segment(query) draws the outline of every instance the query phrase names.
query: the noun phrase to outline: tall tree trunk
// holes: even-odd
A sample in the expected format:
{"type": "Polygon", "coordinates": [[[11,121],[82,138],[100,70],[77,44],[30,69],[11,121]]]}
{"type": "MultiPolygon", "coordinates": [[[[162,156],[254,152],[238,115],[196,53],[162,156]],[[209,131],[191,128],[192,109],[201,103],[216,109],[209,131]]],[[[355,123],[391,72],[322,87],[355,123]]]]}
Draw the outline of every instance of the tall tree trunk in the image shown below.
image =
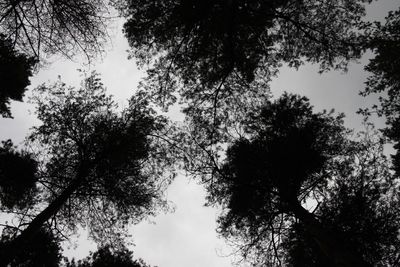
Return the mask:
{"type": "Polygon", "coordinates": [[[294,214],[303,224],[307,233],[313,238],[318,245],[322,252],[330,259],[331,259],[334,266],[341,267],[372,267],[372,265],[366,262],[360,255],[350,248],[346,247],[344,242],[340,242],[336,236],[332,233],[330,233],[324,229],[320,222],[316,219],[314,215],[309,212],[297,201],[291,203],[292,210],[294,214]]]}
{"type": "Polygon", "coordinates": [[[87,169],[80,168],[77,176],[59,196],[58,196],[41,212],[29,223],[28,227],[21,232],[16,238],[0,246],[0,267],[7,266],[12,262],[12,260],[18,256],[18,254],[23,253],[24,248],[35,236],[39,232],[41,228],[49,219],[56,214],[70,197],[80,186],[84,180],[87,172],[87,169]]]}

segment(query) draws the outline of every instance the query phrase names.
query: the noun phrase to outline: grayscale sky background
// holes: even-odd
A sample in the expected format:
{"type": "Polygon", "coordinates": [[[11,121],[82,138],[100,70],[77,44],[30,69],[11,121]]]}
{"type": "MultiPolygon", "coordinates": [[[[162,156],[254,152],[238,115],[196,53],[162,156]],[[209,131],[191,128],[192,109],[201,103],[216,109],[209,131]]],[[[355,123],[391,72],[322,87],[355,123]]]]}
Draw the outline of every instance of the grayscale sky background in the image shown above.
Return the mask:
{"type": "MultiPolygon", "coordinates": [[[[129,246],[134,252],[135,257],[142,257],[148,264],[162,267],[226,267],[232,265],[233,256],[229,256],[231,250],[222,239],[217,239],[216,227],[217,209],[204,206],[205,193],[202,187],[189,178],[179,175],[167,191],[167,198],[174,203],[175,213],[163,214],[134,226],[130,230],[135,246],[129,246]]],[[[360,129],[362,120],[361,116],[354,114],[360,107],[370,106],[376,102],[376,97],[363,98],[357,93],[364,88],[364,83],[368,74],[362,70],[371,54],[367,54],[357,63],[351,63],[347,73],[331,71],[322,75],[318,74],[318,66],[308,65],[302,66],[298,71],[283,66],[279,74],[271,83],[271,90],[275,98],[285,91],[294,92],[309,97],[316,110],[333,109],[346,114],[346,125],[351,128],[360,129]]],[[[127,100],[133,93],[144,73],[138,70],[133,60],[127,60],[128,44],[121,32],[123,21],[116,21],[111,31],[111,42],[107,48],[107,53],[90,68],[99,72],[110,94],[114,95],[117,102],[121,108],[127,105],[127,100]]],[[[11,139],[16,143],[21,145],[31,126],[39,123],[33,115],[33,107],[26,103],[14,102],[12,106],[13,119],[0,118],[0,140],[11,139]]],[[[39,70],[32,80],[31,89],[42,83],[57,81],[59,74],[67,84],[78,86],[82,76],[76,69],[88,70],[79,60],[73,62],[60,58],[56,58],[39,70]]],[[[80,237],[73,239],[74,243],[65,243],[65,256],[80,258],[87,256],[90,250],[96,250],[96,245],[86,240],[86,234],[83,230],[80,237]]],[[[382,20],[389,10],[394,10],[400,8],[400,0],[381,0],[372,4],[368,9],[368,18],[382,20]]],[[[181,115],[174,113],[173,120],[182,120],[181,115]]],[[[30,95],[28,91],[24,100],[30,95]]],[[[2,217],[0,223],[6,218],[2,217]]]]}

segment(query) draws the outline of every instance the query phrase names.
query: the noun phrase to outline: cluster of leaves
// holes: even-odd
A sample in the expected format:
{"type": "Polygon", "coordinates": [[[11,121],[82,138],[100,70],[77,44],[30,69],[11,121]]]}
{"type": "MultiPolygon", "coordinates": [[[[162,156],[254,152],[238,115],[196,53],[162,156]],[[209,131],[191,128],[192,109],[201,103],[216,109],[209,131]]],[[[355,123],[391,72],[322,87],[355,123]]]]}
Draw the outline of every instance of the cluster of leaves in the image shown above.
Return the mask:
{"type": "Polygon", "coordinates": [[[100,248],[95,252],[86,258],[77,262],[73,260],[71,262],[67,262],[66,267],[111,267],[115,266],[122,267],[152,267],[146,264],[142,259],[137,260],[133,260],[132,255],[133,253],[125,248],[120,249],[115,251],[110,246],[106,246],[100,248]]]}
{"type": "MultiPolygon", "coordinates": [[[[133,51],[133,55],[141,65],[150,64],[154,67],[148,72],[147,89],[152,91],[160,103],[167,104],[175,99],[177,88],[184,101],[205,98],[211,102],[226,79],[235,79],[243,83],[251,83],[262,69],[262,75],[273,72],[280,62],[286,62],[290,65],[297,67],[305,61],[321,64],[321,70],[332,68],[344,68],[348,60],[359,57],[362,50],[362,35],[359,30],[365,26],[361,19],[365,12],[363,6],[371,0],[334,1],[290,0],[257,1],[237,0],[199,1],[201,0],[179,1],[166,0],[162,1],[133,0],[129,1],[115,1],[115,5],[128,20],[123,28],[133,51]],[[212,88],[213,94],[208,93],[212,88]]],[[[229,88],[223,89],[229,92],[229,88]]]]}
{"type": "MultiPolygon", "coordinates": [[[[18,254],[8,266],[12,267],[29,266],[57,267],[61,266],[72,267],[112,267],[116,266],[121,267],[152,267],[146,264],[142,259],[133,260],[133,253],[124,247],[118,249],[114,249],[110,246],[105,246],[100,248],[95,252],[91,252],[89,256],[84,259],[77,261],[75,259],[69,260],[62,256],[61,239],[46,228],[42,228],[31,242],[23,250],[19,250],[18,254]]],[[[16,229],[8,227],[9,228],[4,228],[0,244],[0,248],[8,242],[12,241],[16,234],[16,229]]]]}
{"type": "MultiPolygon", "coordinates": [[[[380,107],[376,107],[379,115],[384,115],[388,126],[385,131],[386,136],[395,142],[395,150],[400,151],[400,75],[398,70],[400,69],[400,10],[396,11],[391,11],[387,17],[384,25],[377,23],[377,28],[372,38],[369,43],[370,48],[374,50],[375,56],[366,67],[365,69],[372,74],[366,83],[367,87],[363,94],[366,95],[373,93],[385,93],[387,97],[380,97],[380,107]]],[[[393,156],[395,172],[400,176],[400,152],[398,152],[393,156]]]]}
{"type": "Polygon", "coordinates": [[[22,98],[26,89],[30,84],[29,77],[32,76],[32,71],[36,61],[32,58],[18,52],[13,47],[12,41],[0,32],[0,103],[0,115],[4,117],[11,117],[11,113],[9,107],[10,100],[22,101],[22,98]]]}
{"type": "MultiPolygon", "coordinates": [[[[327,230],[339,236],[344,241],[343,246],[355,248],[358,253],[369,263],[373,266],[395,266],[399,264],[398,252],[400,247],[398,236],[400,217],[398,187],[389,168],[390,164],[384,154],[383,143],[377,136],[369,136],[365,135],[362,139],[354,143],[334,169],[334,178],[329,186],[325,189],[325,193],[314,213],[327,230]]],[[[301,222],[296,221],[291,227],[287,236],[283,242],[283,246],[286,250],[286,255],[289,266],[334,266],[330,260],[320,253],[317,245],[305,231],[301,222]]]]}
{"type": "MultiPolygon", "coordinates": [[[[286,93],[275,102],[267,101],[259,112],[249,115],[245,129],[246,135],[234,141],[227,150],[225,162],[219,171],[220,175],[219,180],[222,185],[213,187],[212,195],[221,196],[226,192],[230,194],[233,186],[244,193],[250,188],[262,190],[260,194],[267,198],[272,194],[277,194],[276,190],[286,192],[287,201],[304,193],[300,190],[304,185],[305,181],[311,178],[312,174],[320,172],[327,161],[340,151],[343,140],[343,136],[346,132],[343,126],[343,115],[333,117],[331,113],[324,112],[314,114],[307,98],[286,93]],[[254,182],[259,181],[264,185],[251,183],[254,177],[254,182]],[[261,168],[268,169],[268,172],[259,172],[261,168]],[[234,184],[242,182],[247,183],[240,186],[234,184]],[[288,164],[292,168],[284,168],[288,164]]],[[[252,196],[257,198],[258,193],[252,196]]]]}
{"type": "Polygon", "coordinates": [[[41,51],[47,54],[60,53],[65,56],[70,57],[78,51],[85,53],[88,57],[100,51],[102,46],[102,41],[106,35],[106,15],[108,10],[106,1],[100,0],[79,0],[75,1],[61,0],[35,0],[31,1],[15,0],[0,0],[0,32],[10,39],[15,46],[20,50],[39,59],[41,51]]]}
{"type": "Polygon", "coordinates": [[[22,101],[26,88],[30,83],[29,78],[32,74],[32,70],[38,61],[49,55],[60,54],[68,58],[80,53],[86,55],[88,62],[96,55],[102,51],[107,35],[107,23],[110,19],[108,1],[100,0],[79,0],[75,1],[63,0],[34,0],[30,1],[18,0],[0,0],[0,115],[4,117],[11,117],[9,106],[10,100],[22,101]]]}
{"type": "Polygon", "coordinates": [[[25,207],[32,203],[33,197],[37,191],[36,187],[37,177],[37,162],[34,160],[32,155],[24,151],[18,152],[11,141],[10,139],[6,141],[2,141],[2,145],[0,148],[0,204],[2,208],[11,209],[15,207],[20,209],[25,207]]]}
{"type": "MultiPolygon", "coordinates": [[[[60,239],[53,234],[52,232],[45,228],[41,228],[33,240],[27,246],[22,249],[20,248],[17,255],[13,260],[8,266],[12,267],[29,266],[58,267],[59,267],[61,263],[62,259],[62,249],[60,243],[60,239]]],[[[15,228],[5,227],[1,237],[0,248],[9,242],[11,242],[17,233],[15,228]]]]}

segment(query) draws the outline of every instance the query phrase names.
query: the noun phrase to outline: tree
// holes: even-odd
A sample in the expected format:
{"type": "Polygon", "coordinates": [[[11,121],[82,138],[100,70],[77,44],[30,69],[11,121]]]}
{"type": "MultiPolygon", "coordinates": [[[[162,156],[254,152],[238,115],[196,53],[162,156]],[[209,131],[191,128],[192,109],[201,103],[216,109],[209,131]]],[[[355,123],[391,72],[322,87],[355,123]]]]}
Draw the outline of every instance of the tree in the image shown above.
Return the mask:
{"type": "Polygon", "coordinates": [[[92,238],[101,243],[110,243],[116,245],[122,243],[125,226],[130,223],[134,223],[156,212],[156,207],[166,206],[162,199],[162,191],[169,182],[174,173],[173,149],[167,146],[165,141],[171,128],[165,118],[157,115],[150,107],[143,94],[139,94],[131,99],[129,107],[120,114],[115,111],[115,105],[111,98],[105,95],[105,89],[95,73],[84,80],[80,89],[69,88],[61,81],[51,86],[44,85],[37,88],[37,95],[34,99],[37,105],[37,117],[42,121],[41,125],[35,128],[30,136],[33,148],[36,144],[42,153],[37,156],[41,158],[38,183],[41,188],[40,202],[29,210],[21,219],[22,226],[20,234],[1,252],[2,262],[6,263],[12,259],[14,248],[26,246],[30,242],[45,223],[64,236],[67,229],[74,230],[78,224],[88,228],[92,238]]]}
{"type": "MultiPolygon", "coordinates": [[[[22,249],[18,249],[16,256],[10,264],[9,267],[30,266],[55,267],[61,266],[60,265],[62,258],[61,254],[62,250],[60,244],[60,239],[53,234],[52,232],[45,228],[42,228],[36,235],[28,245],[22,249]]],[[[0,247],[2,247],[13,239],[17,233],[15,228],[9,228],[11,227],[3,229],[3,237],[0,242],[0,247]]]]}
{"type": "Polygon", "coordinates": [[[137,260],[133,260],[132,256],[132,252],[125,248],[117,250],[112,250],[112,248],[108,246],[100,248],[95,252],[86,258],[75,263],[75,261],[69,262],[67,263],[67,267],[112,267],[116,266],[121,267],[150,267],[150,265],[145,264],[142,259],[137,260]]]}
{"type": "Polygon", "coordinates": [[[61,0],[36,0],[32,1],[16,0],[0,0],[0,33],[4,34],[19,50],[24,52],[29,55],[39,58],[42,52],[46,54],[60,53],[66,57],[70,57],[78,51],[82,52],[87,56],[89,60],[92,55],[100,51],[102,46],[102,41],[106,36],[106,17],[107,9],[106,1],[100,0],[79,0],[75,1],[61,0]]]}
{"type": "Polygon", "coordinates": [[[30,84],[29,79],[32,74],[32,69],[36,62],[42,61],[47,55],[60,54],[70,59],[79,52],[85,55],[89,63],[94,56],[101,52],[105,41],[108,36],[107,31],[107,23],[110,19],[108,1],[102,0],[78,0],[74,1],[64,0],[0,0],[0,84],[0,114],[4,117],[12,117],[8,106],[10,99],[21,101],[27,86],[30,84]]]}
{"type": "Polygon", "coordinates": [[[2,141],[2,147],[0,147],[0,207],[5,211],[8,209],[12,209],[16,207],[20,209],[30,205],[36,192],[37,172],[37,162],[34,160],[32,155],[24,151],[17,151],[10,139],[6,141],[2,141]]]}
{"type": "Polygon", "coordinates": [[[343,115],[335,116],[328,112],[314,113],[307,99],[292,95],[286,94],[274,102],[267,102],[261,112],[252,115],[246,127],[247,137],[243,137],[230,144],[222,166],[214,166],[214,177],[208,181],[209,202],[222,205],[223,212],[218,220],[220,233],[226,237],[236,237],[244,242],[243,250],[245,254],[253,249],[257,250],[256,254],[271,257],[263,260],[277,265],[282,257],[281,242],[285,227],[289,227],[295,218],[301,222],[305,230],[322,253],[336,266],[371,266],[353,247],[344,245],[336,234],[331,232],[311,213],[300,204],[310,197],[318,200],[318,195],[323,193],[330,180],[334,178],[334,167],[340,167],[340,159],[345,153],[348,132],[343,126],[343,115]]]}
{"type": "Polygon", "coordinates": [[[386,136],[395,142],[395,148],[398,152],[393,156],[395,172],[400,176],[400,99],[400,76],[398,72],[400,65],[400,10],[395,11],[391,11],[387,17],[384,25],[377,23],[377,27],[373,34],[368,46],[374,51],[375,56],[365,68],[371,75],[366,84],[366,90],[362,93],[365,95],[376,93],[384,93],[388,95],[384,97],[380,97],[380,107],[375,107],[378,114],[386,117],[386,122],[388,126],[385,131],[386,136]]]}
{"type": "MultiPolygon", "coordinates": [[[[400,242],[398,238],[398,233],[400,222],[399,198],[395,188],[397,183],[389,169],[390,164],[384,154],[383,143],[378,136],[369,130],[344,159],[341,163],[340,168],[336,168],[335,178],[326,189],[325,196],[314,211],[315,215],[327,229],[340,235],[341,239],[352,246],[369,263],[373,266],[397,266],[399,262],[399,254],[400,242]]],[[[288,266],[301,267],[331,266],[331,261],[322,254],[313,240],[304,230],[302,223],[298,221],[292,225],[288,236],[283,242],[288,266]]]]}
{"type": "Polygon", "coordinates": [[[10,100],[22,101],[22,98],[26,89],[26,87],[30,85],[29,77],[32,76],[32,71],[36,61],[32,58],[18,52],[14,49],[11,40],[6,38],[3,34],[0,33],[0,102],[0,114],[4,117],[11,117],[11,114],[9,106],[10,100]]]}
{"type": "Polygon", "coordinates": [[[320,64],[322,70],[333,68],[344,68],[348,60],[360,57],[363,46],[363,38],[360,30],[368,25],[361,20],[365,13],[364,6],[369,0],[334,1],[296,0],[263,1],[231,0],[205,1],[201,0],[181,1],[168,1],[130,0],[132,1],[115,1],[121,13],[128,19],[124,27],[124,32],[133,50],[132,54],[140,64],[149,64],[153,66],[148,73],[147,88],[152,91],[159,101],[165,103],[175,98],[176,87],[185,101],[198,100],[205,97],[209,102],[218,97],[221,87],[228,92],[230,88],[223,88],[226,80],[235,79],[243,83],[251,83],[257,76],[272,73],[281,62],[286,62],[291,66],[298,67],[305,61],[320,64]]]}

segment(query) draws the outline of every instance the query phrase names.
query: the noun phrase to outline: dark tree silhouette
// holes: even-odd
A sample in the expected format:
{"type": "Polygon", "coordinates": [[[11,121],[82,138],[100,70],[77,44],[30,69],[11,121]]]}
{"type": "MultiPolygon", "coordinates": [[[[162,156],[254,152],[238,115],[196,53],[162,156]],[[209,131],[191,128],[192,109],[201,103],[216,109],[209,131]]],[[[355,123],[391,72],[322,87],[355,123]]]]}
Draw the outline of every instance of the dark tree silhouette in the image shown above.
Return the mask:
{"type": "Polygon", "coordinates": [[[104,42],[108,36],[107,31],[107,23],[111,19],[108,2],[104,0],[34,0],[30,1],[22,0],[0,0],[0,114],[4,117],[12,117],[8,106],[10,99],[21,101],[27,86],[30,84],[29,78],[32,74],[32,68],[37,61],[42,60],[47,56],[55,54],[60,54],[68,58],[80,53],[84,54],[89,62],[98,54],[102,52],[104,42]]]}
{"type": "Polygon", "coordinates": [[[377,27],[369,44],[370,48],[374,51],[375,56],[366,67],[366,70],[372,73],[367,82],[367,87],[363,94],[366,95],[373,93],[384,93],[388,95],[380,98],[381,106],[377,108],[378,114],[386,117],[386,122],[388,126],[385,131],[386,135],[395,142],[395,148],[398,152],[393,156],[395,172],[400,176],[400,87],[400,76],[399,72],[400,66],[400,10],[390,12],[386,19],[384,26],[377,22],[377,27]]]}
{"type": "MultiPolygon", "coordinates": [[[[338,234],[345,243],[351,245],[369,263],[373,266],[399,266],[399,259],[400,242],[398,235],[400,224],[400,208],[398,194],[396,190],[396,181],[389,170],[390,165],[383,152],[383,143],[368,131],[361,141],[354,144],[347,155],[336,169],[335,178],[330,186],[325,189],[326,193],[314,213],[324,226],[327,229],[338,234]]],[[[297,221],[291,227],[289,236],[284,242],[283,246],[287,252],[288,266],[299,267],[333,266],[330,260],[321,253],[317,245],[307,233],[301,222],[297,221]]]]}
{"type": "Polygon", "coordinates": [[[155,94],[159,96],[158,100],[165,101],[169,97],[173,98],[178,83],[181,95],[189,100],[208,96],[209,101],[218,95],[219,88],[225,83],[226,79],[237,79],[244,83],[249,83],[259,75],[258,71],[268,72],[276,67],[281,62],[286,62],[291,66],[297,67],[305,61],[321,64],[321,70],[332,68],[343,68],[348,60],[359,57],[362,49],[361,35],[358,30],[366,25],[360,21],[365,12],[364,5],[370,0],[330,1],[300,0],[250,1],[246,0],[222,0],[212,1],[194,0],[184,1],[116,0],[116,5],[120,10],[121,14],[128,18],[124,30],[133,51],[132,55],[142,64],[150,63],[154,67],[149,71],[148,88],[155,94]]]}
{"type": "MultiPolygon", "coordinates": [[[[36,235],[32,240],[26,247],[18,249],[16,256],[10,264],[10,267],[32,266],[51,267],[59,267],[62,259],[60,241],[56,236],[46,228],[42,228],[36,235]]],[[[16,234],[15,229],[11,228],[4,228],[2,238],[0,242],[0,248],[9,242],[12,242],[12,240],[16,234]]]]}
{"type": "Polygon", "coordinates": [[[11,40],[6,38],[3,34],[0,33],[0,114],[4,117],[11,117],[11,113],[9,107],[10,100],[22,101],[26,87],[30,85],[29,77],[32,76],[32,70],[35,64],[35,60],[32,58],[18,52],[14,49],[11,40]]]}
{"type": "Polygon", "coordinates": [[[112,267],[116,266],[121,267],[151,267],[148,265],[141,259],[137,260],[133,260],[133,253],[127,249],[123,248],[118,250],[113,250],[108,246],[100,248],[95,252],[86,258],[77,262],[73,261],[67,263],[66,267],[112,267]]]}
{"type": "Polygon", "coordinates": [[[106,16],[108,11],[106,1],[100,0],[78,0],[74,1],[64,0],[35,0],[31,1],[17,0],[0,0],[0,33],[4,34],[7,38],[11,39],[13,44],[26,53],[39,58],[42,52],[47,54],[60,53],[65,56],[70,57],[78,51],[85,53],[88,57],[100,51],[102,46],[102,41],[106,35],[106,16]]]}
{"type": "Polygon", "coordinates": [[[0,204],[1,210],[13,209],[14,207],[23,208],[32,203],[33,198],[36,192],[36,183],[37,179],[36,175],[37,171],[37,163],[29,153],[23,151],[21,152],[17,151],[10,140],[2,141],[2,145],[0,148],[0,204]]]}
{"type": "Polygon", "coordinates": [[[118,244],[123,241],[124,228],[127,224],[137,222],[143,218],[156,212],[156,207],[164,206],[162,199],[162,191],[173,176],[173,150],[166,146],[167,133],[171,128],[165,118],[157,115],[149,106],[144,94],[139,94],[131,99],[129,107],[120,114],[115,111],[116,107],[111,98],[105,95],[105,89],[95,73],[85,79],[80,89],[68,88],[62,81],[50,86],[44,85],[38,88],[35,100],[37,104],[37,116],[43,123],[34,129],[30,137],[33,146],[37,145],[41,152],[41,165],[38,182],[42,190],[40,203],[29,210],[21,219],[21,233],[1,251],[2,262],[6,263],[11,260],[15,249],[29,244],[41,227],[46,223],[63,235],[66,229],[74,230],[77,225],[89,228],[91,237],[97,242],[118,244]]]}
{"type": "Polygon", "coordinates": [[[238,237],[247,241],[244,251],[249,248],[260,247],[259,255],[268,254],[272,260],[279,261],[282,253],[279,249],[282,231],[295,218],[303,223],[304,229],[316,243],[321,252],[336,266],[370,266],[353,247],[344,245],[338,237],[327,229],[323,225],[316,217],[302,206],[301,202],[306,200],[308,196],[322,192],[332,177],[331,169],[338,157],[343,155],[347,141],[345,137],[348,131],[343,127],[342,115],[335,117],[330,113],[314,113],[307,99],[292,95],[285,94],[275,102],[268,102],[260,113],[252,115],[246,128],[248,138],[239,139],[229,146],[224,164],[220,167],[214,165],[214,177],[208,181],[209,199],[211,203],[219,203],[224,209],[223,215],[219,218],[220,232],[227,237],[238,237]],[[266,246],[262,246],[259,242],[271,241],[266,246]]]}

